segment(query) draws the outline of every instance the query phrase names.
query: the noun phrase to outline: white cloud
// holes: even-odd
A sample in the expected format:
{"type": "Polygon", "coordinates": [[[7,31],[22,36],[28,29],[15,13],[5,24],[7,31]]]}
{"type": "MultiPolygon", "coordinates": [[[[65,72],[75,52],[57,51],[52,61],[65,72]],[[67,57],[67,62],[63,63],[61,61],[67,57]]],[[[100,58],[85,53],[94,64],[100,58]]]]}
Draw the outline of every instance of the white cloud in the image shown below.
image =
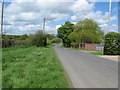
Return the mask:
{"type": "Polygon", "coordinates": [[[60,25],[56,25],[56,30],[62,26],[60,25]]]}
{"type": "Polygon", "coordinates": [[[117,20],[117,16],[113,16],[112,18],[111,16],[111,21],[117,20]]]}
{"type": "Polygon", "coordinates": [[[72,17],[71,15],[71,20],[74,21],[78,20],[77,19],[77,18],[74,14],[72,17]]]}
{"type": "Polygon", "coordinates": [[[39,14],[37,13],[31,12],[27,12],[29,13],[20,13],[20,14],[15,16],[16,20],[21,21],[34,21],[39,19],[39,14]]]}
{"type": "MultiPolygon", "coordinates": [[[[5,28],[6,32],[11,33],[17,33],[34,32],[38,29],[42,29],[43,21],[44,18],[46,18],[46,32],[52,33],[56,33],[57,32],[57,28],[61,25],[57,25],[51,26],[50,23],[60,22],[58,21],[67,20],[69,17],[74,24],[78,21],[81,20],[82,20],[86,18],[94,19],[96,21],[101,25],[105,24],[109,21],[107,20],[108,12],[104,13],[103,13],[100,11],[96,11],[95,13],[94,9],[95,3],[88,3],[88,1],[86,0],[80,0],[73,2],[57,2],[57,0],[49,0],[49,2],[45,0],[43,3],[43,0],[34,0],[37,2],[27,2],[30,0],[18,0],[15,2],[11,2],[11,3],[5,10],[4,20],[5,28]]],[[[111,21],[113,21],[117,19],[117,16],[112,16],[111,19],[111,21]]],[[[68,0],[64,0],[66,1],[68,0]]]]}
{"type": "MultiPolygon", "coordinates": [[[[118,32],[118,25],[116,24],[111,24],[110,28],[110,32],[118,32]]],[[[100,26],[105,33],[108,33],[108,24],[101,24],[100,26]]]]}
{"type": "Polygon", "coordinates": [[[74,25],[78,22],[70,22],[73,23],[74,25]]]}
{"type": "Polygon", "coordinates": [[[89,4],[86,0],[79,0],[75,2],[74,2],[72,6],[71,5],[71,10],[75,13],[87,13],[85,12],[89,13],[94,7],[93,3],[89,4]]]}

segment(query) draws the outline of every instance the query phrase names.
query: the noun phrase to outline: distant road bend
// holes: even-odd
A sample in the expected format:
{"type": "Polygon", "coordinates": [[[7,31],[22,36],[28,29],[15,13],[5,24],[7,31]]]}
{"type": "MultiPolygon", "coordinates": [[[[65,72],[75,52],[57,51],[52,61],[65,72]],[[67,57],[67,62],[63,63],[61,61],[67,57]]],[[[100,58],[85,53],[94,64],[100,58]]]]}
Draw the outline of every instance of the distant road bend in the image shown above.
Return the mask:
{"type": "Polygon", "coordinates": [[[62,49],[60,45],[56,45],[54,48],[59,58],[67,73],[70,79],[71,80],[74,87],[75,88],[118,88],[118,62],[113,61],[89,54],[84,52],[73,50],[63,48],[62,49]]]}

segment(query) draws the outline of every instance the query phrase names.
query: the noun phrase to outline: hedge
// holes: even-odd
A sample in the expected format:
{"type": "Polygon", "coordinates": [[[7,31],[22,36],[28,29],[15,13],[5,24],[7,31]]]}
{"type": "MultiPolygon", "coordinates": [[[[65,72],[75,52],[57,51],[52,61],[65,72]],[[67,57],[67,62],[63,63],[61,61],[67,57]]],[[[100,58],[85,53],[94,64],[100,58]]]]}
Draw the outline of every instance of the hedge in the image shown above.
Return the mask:
{"type": "Polygon", "coordinates": [[[120,49],[119,51],[120,47],[120,43],[119,45],[120,39],[120,34],[118,33],[113,32],[109,32],[109,33],[105,35],[105,40],[104,51],[104,55],[120,55],[120,49]]]}

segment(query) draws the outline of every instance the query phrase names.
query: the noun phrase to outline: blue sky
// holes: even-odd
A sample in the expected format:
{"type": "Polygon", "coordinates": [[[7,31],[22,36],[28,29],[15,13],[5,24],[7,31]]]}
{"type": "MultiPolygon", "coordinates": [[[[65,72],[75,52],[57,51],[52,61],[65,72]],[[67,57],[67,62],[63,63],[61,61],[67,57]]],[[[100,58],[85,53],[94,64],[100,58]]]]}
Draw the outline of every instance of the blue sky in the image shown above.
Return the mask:
{"type": "MultiPolygon", "coordinates": [[[[107,19],[109,2],[102,2],[90,3],[86,0],[78,0],[74,2],[53,2],[47,3],[49,2],[42,2],[44,3],[38,2],[30,2],[32,3],[26,2],[21,2],[18,0],[20,2],[5,2],[4,21],[4,32],[7,34],[13,34],[17,35],[24,34],[28,34],[35,33],[38,29],[42,29],[43,23],[43,18],[46,18],[46,25],[45,29],[46,33],[56,34],[57,33],[57,29],[63,24],[66,22],[64,21],[69,21],[75,24],[77,22],[86,18],[92,19],[96,21],[105,33],[107,33],[107,19]]],[[[113,2],[112,4],[111,23],[111,31],[118,32],[118,4],[117,2],[113,2]]]]}
{"type": "MultiPolygon", "coordinates": [[[[108,8],[109,2],[97,2],[95,5],[95,11],[99,10],[103,12],[104,14],[107,10],[108,12],[109,6],[108,8]]],[[[117,15],[118,17],[118,2],[113,2],[112,5],[112,9],[111,16],[117,15]]],[[[119,24],[117,22],[119,21],[117,20],[114,21],[110,23],[117,24],[119,24]]]]}

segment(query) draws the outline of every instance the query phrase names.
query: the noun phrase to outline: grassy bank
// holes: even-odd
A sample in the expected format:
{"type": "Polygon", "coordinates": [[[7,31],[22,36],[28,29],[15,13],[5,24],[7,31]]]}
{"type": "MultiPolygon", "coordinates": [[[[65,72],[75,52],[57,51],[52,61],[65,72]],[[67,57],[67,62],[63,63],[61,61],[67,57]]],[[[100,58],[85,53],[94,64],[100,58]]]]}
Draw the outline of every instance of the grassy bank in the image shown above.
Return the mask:
{"type": "Polygon", "coordinates": [[[31,47],[27,48],[23,47],[18,47],[4,48],[3,51],[3,88],[68,88],[69,86],[66,78],[64,74],[63,68],[62,68],[60,63],[56,56],[56,55],[52,47],[53,46],[50,46],[46,48],[44,47],[31,47]]]}
{"type": "Polygon", "coordinates": [[[102,52],[92,52],[89,54],[98,55],[104,55],[104,53],[102,52]]]}

